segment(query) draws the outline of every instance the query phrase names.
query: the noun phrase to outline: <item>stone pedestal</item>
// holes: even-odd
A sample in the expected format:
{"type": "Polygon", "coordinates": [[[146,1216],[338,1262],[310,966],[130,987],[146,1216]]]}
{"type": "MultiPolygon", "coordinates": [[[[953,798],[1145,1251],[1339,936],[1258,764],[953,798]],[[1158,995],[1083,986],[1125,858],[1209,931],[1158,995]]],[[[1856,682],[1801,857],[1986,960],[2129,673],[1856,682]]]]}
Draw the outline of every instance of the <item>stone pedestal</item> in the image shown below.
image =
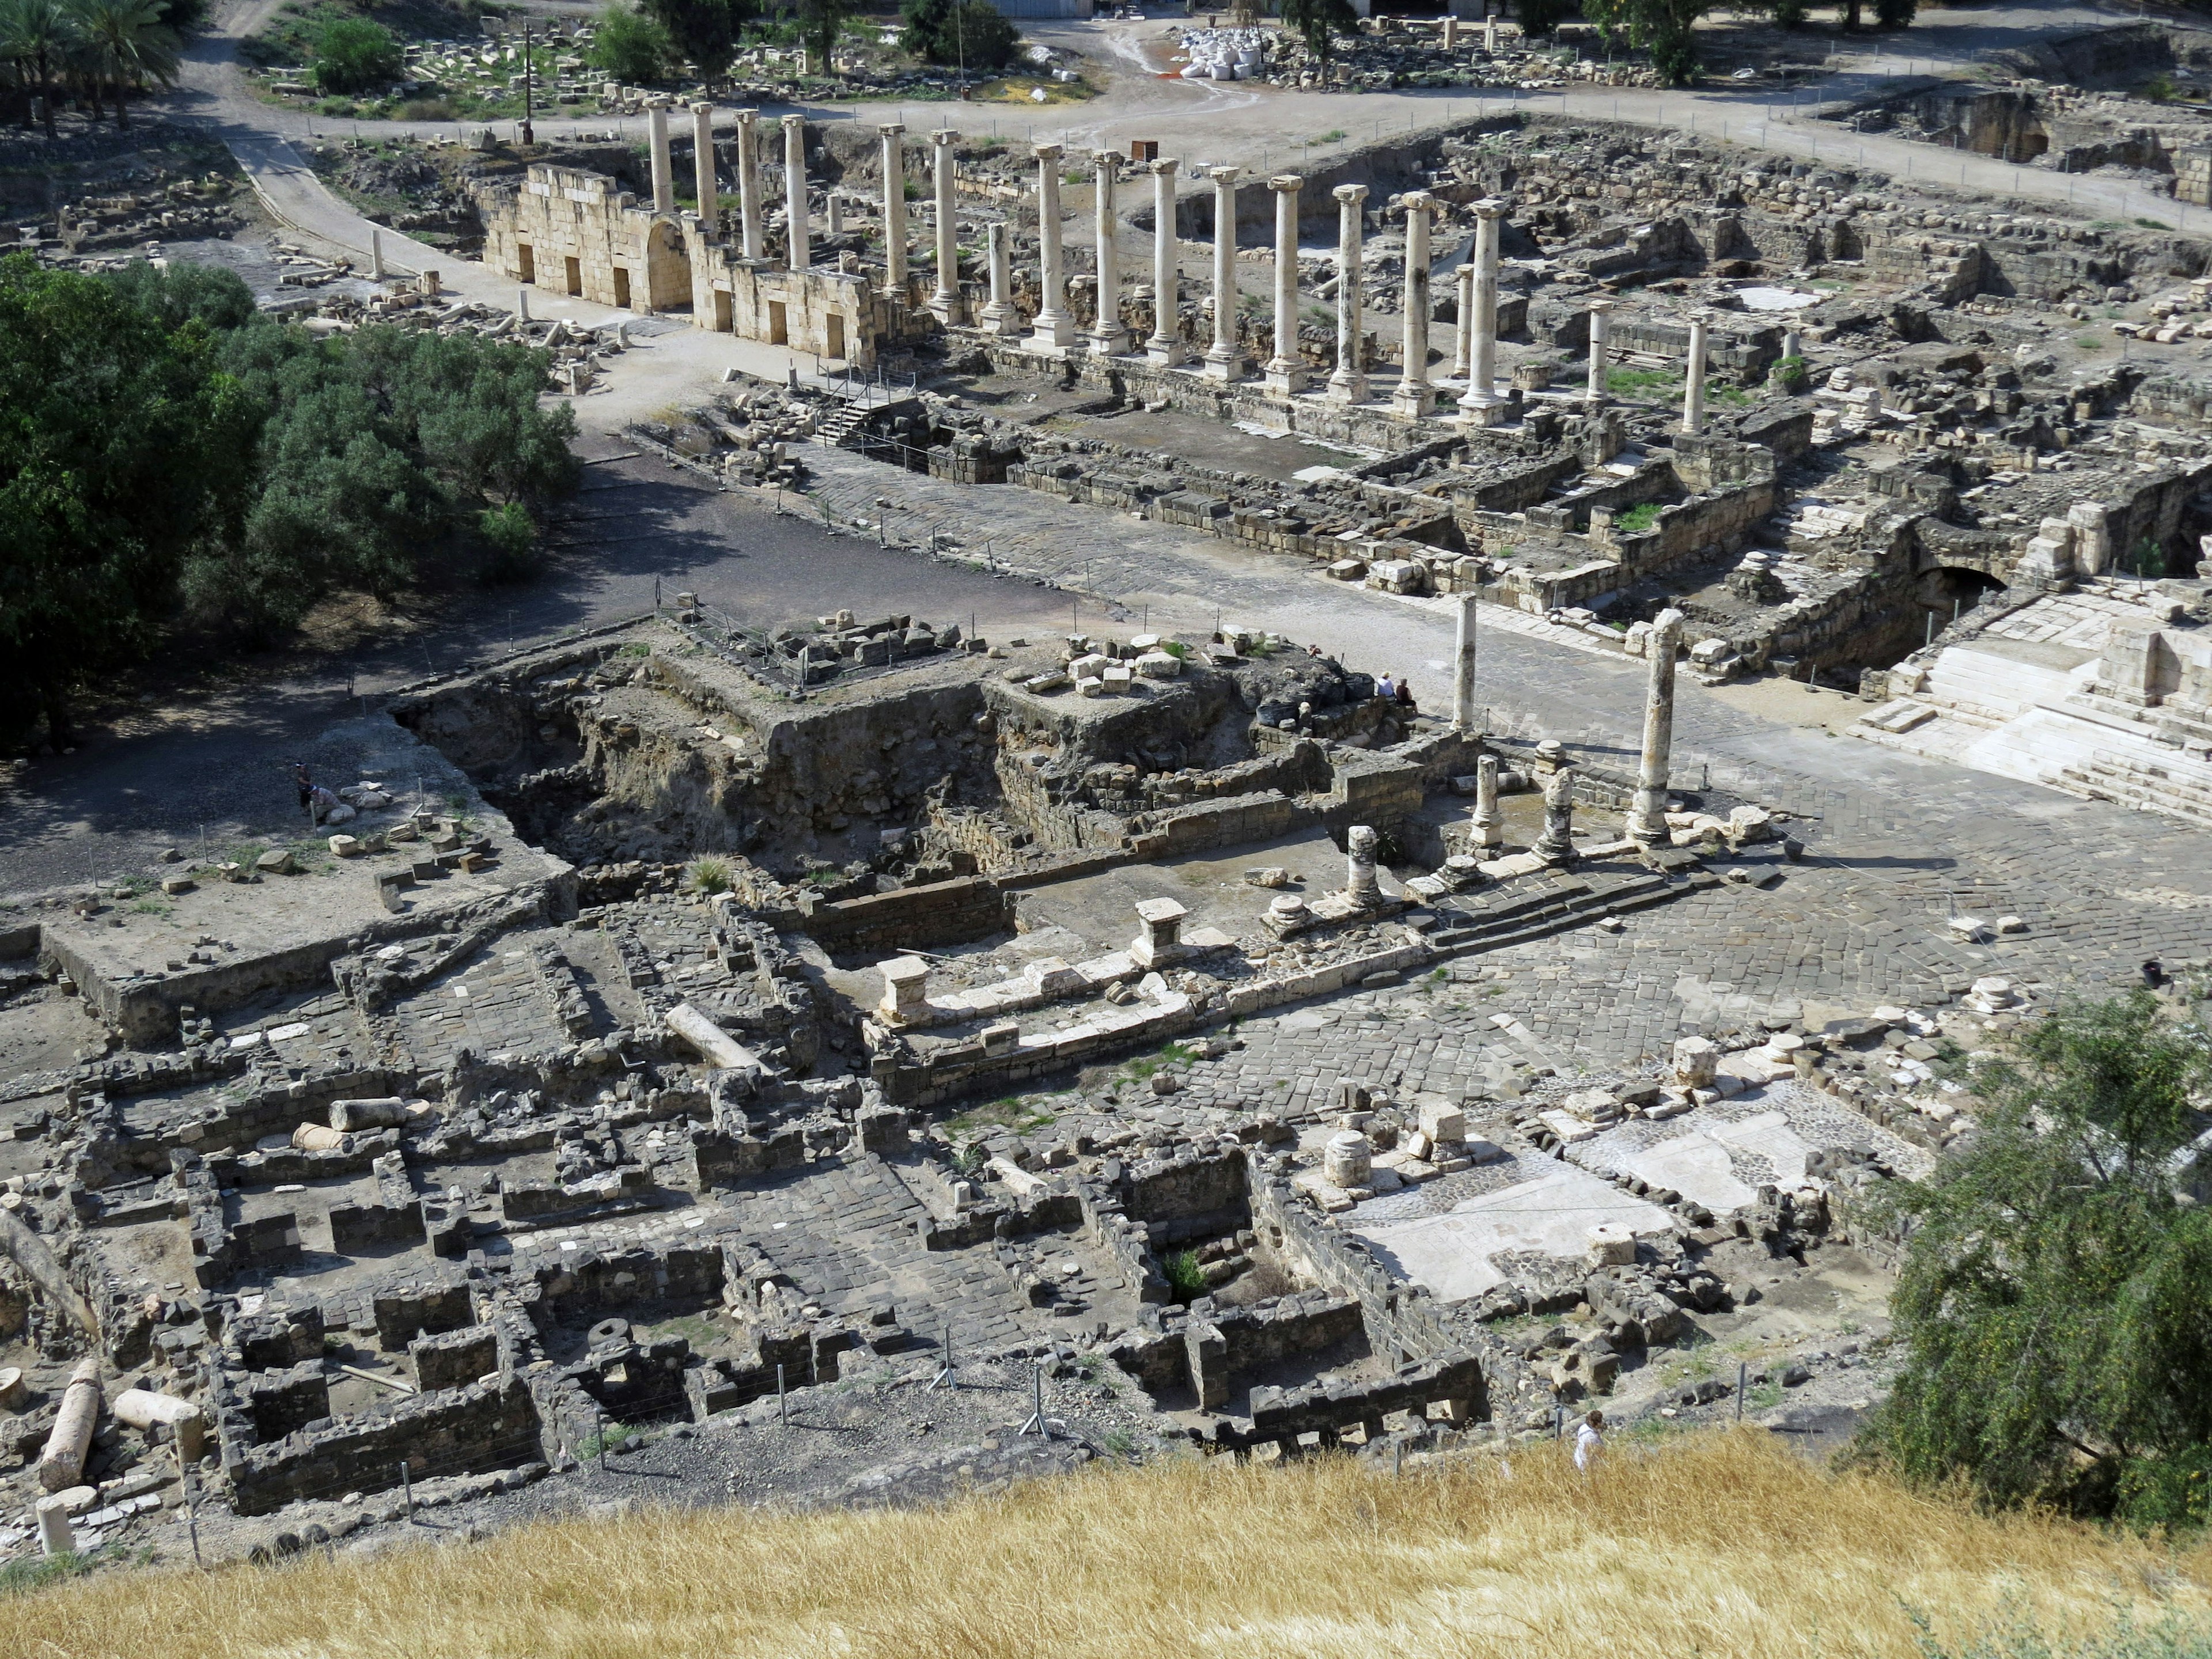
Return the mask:
{"type": "Polygon", "coordinates": [[[1364,185],[1338,185],[1332,193],[1340,204],[1340,240],[1337,260],[1337,364],[1327,386],[1330,400],[1346,404],[1364,402],[1368,395],[1367,378],[1361,366],[1363,322],[1361,252],[1363,235],[1363,204],[1369,191],[1364,185]]]}
{"type": "Polygon", "coordinates": [[[1269,179],[1269,187],[1276,192],[1275,278],[1273,355],[1266,367],[1266,388],[1276,396],[1289,397],[1304,389],[1307,374],[1297,348],[1297,234],[1302,176],[1284,173],[1269,179]]]}
{"type": "Polygon", "coordinates": [[[1112,150],[1099,150],[1094,155],[1094,232],[1097,274],[1097,309],[1090,338],[1096,352],[1109,356],[1127,350],[1130,335],[1120,319],[1121,287],[1116,245],[1116,175],[1120,157],[1112,150]]]}
{"type": "Polygon", "coordinates": [[[1140,933],[1130,945],[1129,955],[1141,966],[1151,969],[1171,963],[1188,954],[1188,948],[1179,941],[1179,927],[1188,911],[1176,900],[1162,897],[1139,902],[1135,908],[1140,924],[1140,933]]]}
{"type": "Polygon", "coordinates": [[[1041,308],[1032,321],[1025,349],[1047,355],[1062,355],[1076,337],[1073,319],[1066,310],[1060,195],[1060,166],[1064,152],[1057,143],[1036,146],[1037,180],[1036,204],[1039,222],[1041,308]]]}
{"type": "Polygon", "coordinates": [[[692,103],[695,172],[695,191],[698,204],[697,211],[702,232],[711,239],[719,234],[719,201],[713,125],[714,104],[706,100],[692,103]]]}
{"type": "Polygon", "coordinates": [[[762,226],[763,212],[758,172],[757,112],[750,108],[738,111],[738,179],[739,202],[740,251],[743,258],[757,259],[763,257],[762,226]]]}
{"type": "Polygon", "coordinates": [[[893,297],[904,297],[908,269],[907,218],[904,192],[903,125],[891,123],[879,125],[878,131],[882,143],[884,236],[886,264],[885,289],[893,297]]]}
{"type": "Polygon", "coordinates": [[[788,268],[794,271],[804,271],[812,267],[805,164],[805,117],[791,113],[781,119],[785,137],[786,198],[787,220],[788,268]]]}
{"type": "Polygon", "coordinates": [[[1330,1137],[1324,1147],[1323,1176],[1329,1184],[1342,1188],[1366,1188],[1372,1176],[1372,1150],[1365,1135],[1356,1130],[1344,1130],[1330,1137]]]}
{"type": "Polygon", "coordinates": [[[1607,398],[1606,382],[1608,362],[1607,339],[1607,319],[1616,302],[1607,298],[1593,298],[1588,306],[1589,361],[1587,400],[1593,408],[1603,404],[1607,398]]]}
{"type": "Polygon", "coordinates": [[[1204,371],[1208,376],[1231,384],[1245,379],[1247,363],[1237,341],[1237,319],[1238,300],[1235,258],[1237,221],[1236,185],[1240,169],[1224,167],[1214,168],[1210,174],[1216,193],[1213,238],[1213,343],[1205,356],[1204,371]]]}
{"type": "Polygon", "coordinates": [[[927,1000],[929,970],[927,962],[918,957],[902,955],[881,963],[879,969],[884,982],[883,994],[875,1012],[878,1019],[889,1026],[906,1027],[927,1023],[928,1014],[927,1000]]]}
{"type": "Polygon", "coordinates": [[[1403,198],[1406,217],[1406,268],[1402,373],[1392,398],[1392,413],[1408,420],[1423,418],[1433,411],[1435,393],[1427,367],[1431,306],[1431,281],[1430,210],[1434,199],[1427,191],[1411,191],[1403,198]]]}
{"type": "Polygon", "coordinates": [[[1155,327],[1145,346],[1151,362],[1162,367],[1174,367],[1183,362],[1184,351],[1179,331],[1179,276],[1176,230],[1176,177],[1178,161],[1170,159],[1152,161],[1149,169],[1153,179],[1155,224],[1152,277],[1155,327]]]}
{"type": "Polygon", "coordinates": [[[1656,617],[1644,644],[1647,660],[1647,690],[1638,787],[1627,817],[1626,834],[1645,845],[1666,841],[1668,832],[1665,820],[1671,757],[1671,725],[1674,702],[1675,660],[1685,618],[1683,611],[1669,608],[1656,617]]]}
{"type": "Polygon", "coordinates": [[[1570,863],[1576,853],[1572,835],[1574,771],[1571,767],[1561,765],[1546,780],[1543,789],[1545,824],[1541,834],[1529,851],[1546,863],[1570,863]]]}
{"type": "Polygon", "coordinates": [[[958,267],[956,145],[959,134],[952,130],[938,130],[930,135],[933,148],[933,179],[935,218],[934,250],[936,283],[929,301],[930,310],[945,323],[960,321],[961,297],[958,267]]]}

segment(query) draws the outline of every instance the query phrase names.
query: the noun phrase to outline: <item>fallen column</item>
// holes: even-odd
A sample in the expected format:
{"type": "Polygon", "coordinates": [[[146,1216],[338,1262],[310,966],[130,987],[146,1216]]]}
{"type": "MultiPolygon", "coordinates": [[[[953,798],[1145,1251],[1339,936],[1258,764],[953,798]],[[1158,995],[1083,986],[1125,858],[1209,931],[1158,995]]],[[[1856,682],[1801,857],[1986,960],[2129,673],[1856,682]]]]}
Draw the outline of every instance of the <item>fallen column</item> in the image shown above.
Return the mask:
{"type": "Polygon", "coordinates": [[[76,1368],[61,1399],[55,1424],[37,1465],[40,1485],[50,1493],[81,1484],[90,1443],[97,1425],[102,1396],[100,1361],[95,1358],[82,1361],[76,1368]]]}

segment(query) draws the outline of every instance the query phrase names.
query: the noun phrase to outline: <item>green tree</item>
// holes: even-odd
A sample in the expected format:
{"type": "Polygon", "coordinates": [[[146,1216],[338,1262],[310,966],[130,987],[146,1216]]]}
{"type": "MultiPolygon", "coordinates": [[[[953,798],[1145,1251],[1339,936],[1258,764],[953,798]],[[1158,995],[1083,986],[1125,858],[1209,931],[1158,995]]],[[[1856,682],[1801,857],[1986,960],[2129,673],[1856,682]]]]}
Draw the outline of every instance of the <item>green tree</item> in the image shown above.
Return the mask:
{"type": "Polygon", "coordinates": [[[219,334],[241,327],[254,318],[258,312],[251,289],[235,273],[224,268],[179,262],[160,270],[144,259],[134,259],[119,270],[106,274],[106,279],[129,304],[149,314],[166,329],[173,330],[195,319],[219,334]]]}
{"type": "Polygon", "coordinates": [[[1875,0],[1875,10],[1878,26],[1884,29],[1899,29],[1909,27],[1917,16],[1917,0],[1875,0]]]}
{"type": "Polygon", "coordinates": [[[907,52],[930,63],[993,71],[1002,70],[1012,58],[1021,40],[1018,29],[988,0],[905,0],[902,13],[904,26],[899,44],[907,52]]]}
{"type": "Polygon", "coordinates": [[[710,82],[723,78],[736,54],[742,31],[758,14],[753,0],[643,0],[645,15],[659,25],[673,48],[694,64],[701,75],[710,82]]]}
{"type": "Polygon", "coordinates": [[[1533,39],[1547,38],[1553,34],[1569,9],[1568,0],[1516,0],[1516,15],[1524,35],[1533,39]]]}
{"type": "Polygon", "coordinates": [[[2047,1502],[2154,1524],[2206,1522],[2206,1474],[2212,1470],[2212,1322],[2205,1320],[2205,1285],[2212,1281],[2212,1212],[2184,1195],[2202,1174],[2191,1097],[2212,1084],[2206,1033],[2165,1019],[2153,995],[2139,991],[2104,1003],[2068,1005],[2027,1032],[2013,1057],[1977,1068],[1976,1087],[1989,1103],[1969,1151],[1945,1160],[1928,1181],[1903,1187],[1893,1200],[1913,1231],[1892,1306],[1905,1357],[1893,1394],[1869,1425],[1868,1445],[1905,1476],[1933,1482],[1962,1477],[1995,1503],[2047,1502]]]}
{"type": "Polygon", "coordinates": [[[18,78],[36,94],[46,137],[55,137],[52,76],[55,68],[69,61],[78,46],[76,19],[64,0],[0,0],[0,56],[15,66],[18,78]]]}
{"type": "Polygon", "coordinates": [[[341,17],[326,23],[318,35],[313,71],[319,88],[329,94],[365,90],[394,81],[404,70],[404,54],[390,30],[364,17],[341,17]]]}
{"type": "Polygon", "coordinates": [[[853,14],[852,0],[798,0],[795,13],[800,40],[808,51],[810,64],[816,74],[826,76],[831,72],[833,49],[848,17],[853,14]]]}
{"type": "Polygon", "coordinates": [[[119,128],[128,128],[126,88],[142,85],[173,86],[179,75],[179,51],[176,36],[164,21],[162,9],[154,0],[72,0],[86,64],[94,92],[103,80],[112,90],[119,128]]]}
{"type": "Polygon", "coordinates": [[[246,495],[245,459],[252,448],[252,413],[234,381],[217,369],[215,337],[196,319],[170,330],[111,283],[84,275],[41,270],[28,254],[0,259],[0,641],[10,669],[0,680],[0,726],[20,734],[42,718],[57,748],[69,742],[68,702],[86,685],[150,653],[173,606],[181,568],[193,549],[228,532],[228,507],[246,495]]]}
{"type": "Polygon", "coordinates": [[[599,14],[592,50],[592,61],[613,78],[626,82],[649,82],[658,80],[674,49],[668,33],[658,21],[622,4],[610,4],[599,14]]]}
{"type": "Polygon", "coordinates": [[[1301,36],[1310,52],[1320,60],[1325,82],[1333,55],[1334,37],[1357,32],[1358,14],[1347,0],[1281,0],[1280,15],[1285,24],[1301,36]]]}
{"type": "Polygon", "coordinates": [[[1583,15],[1609,35],[1623,33],[1632,46],[1648,52],[1654,67],[1670,85],[1686,85],[1695,73],[1698,62],[1693,33],[1694,25],[1709,8],[1711,0],[1583,0],[1583,15]]]}

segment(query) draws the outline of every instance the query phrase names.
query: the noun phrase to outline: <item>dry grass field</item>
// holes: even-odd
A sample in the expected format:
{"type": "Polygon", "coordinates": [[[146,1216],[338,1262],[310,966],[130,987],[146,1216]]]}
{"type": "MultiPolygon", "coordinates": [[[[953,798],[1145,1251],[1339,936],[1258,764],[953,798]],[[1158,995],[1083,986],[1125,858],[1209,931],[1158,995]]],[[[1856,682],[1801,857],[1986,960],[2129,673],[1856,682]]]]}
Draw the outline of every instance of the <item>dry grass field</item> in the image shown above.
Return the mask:
{"type": "Polygon", "coordinates": [[[99,1573],[8,1600],[0,1625],[10,1656],[193,1659],[733,1659],[751,1656],[1010,1659],[1281,1659],[1284,1655],[1403,1659],[1711,1659],[2090,1652],[2143,1659],[2212,1653],[2212,1554],[2033,1516],[1990,1516],[1867,1476],[1828,1474],[1745,1430],[1647,1452],[1616,1448],[1595,1479],[1579,1478],[1551,1445],[1389,1477],[1340,1457],[1266,1468],[1191,1459],[1150,1470],[1099,1471],[922,1512],[650,1513],[514,1531],[480,1545],[297,1559],[278,1568],[99,1573]]]}

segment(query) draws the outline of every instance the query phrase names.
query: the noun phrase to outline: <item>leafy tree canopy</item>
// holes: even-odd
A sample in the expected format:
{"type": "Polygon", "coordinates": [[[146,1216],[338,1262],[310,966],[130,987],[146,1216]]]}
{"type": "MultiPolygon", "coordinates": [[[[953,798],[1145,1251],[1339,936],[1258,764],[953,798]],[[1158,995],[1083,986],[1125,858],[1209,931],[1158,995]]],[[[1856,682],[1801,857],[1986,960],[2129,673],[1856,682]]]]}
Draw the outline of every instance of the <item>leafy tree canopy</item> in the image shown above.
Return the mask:
{"type": "Polygon", "coordinates": [[[1299,33],[1309,49],[1326,66],[1332,58],[1334,36],[1356,33],[1358,15],[1348,0],[1281,0],[1281,18],[1286,26],[1299,33]]]}
{"type": "Polygon", "coordinates": [[[1670,85],[1686,85],[1693,76],[1698,64],[1692,28],[1709,7],[1711,0],[1583,0],[1583,15],[1607,35],[1624,34],[1632,45],[1650,53],[1654,67],[1670,85]]]}
{"type": "Polygon", "coordinates": [[[318,87],[325,92],[341,93],[366,90],[396,80],[404,70],[404,56],[398,40],[386,27],[364,17],[341,17],[326,23],[318,35],[313,70],[318,87]]]}
{"type": "Polygon", "coordinates": [[[612,77],[625,82],[648,82],[659,79],[675,49],[666,29],[657,21],[623,4],[610,4],[599,14],[591,52],[593,62],[612,77]]]}
{"type": "Polygon", "coordinates": [[[904,27],[900,39],[902,50],[931,63],[989,71],[1001,70],[1012,60],[1021,40],[1018,29],[987,0],[905,0],[902,13],[904,27]]]}
{"type": "Polygon", "coordinates": [[[1869,1446],[1905,1475],[1929,1481],[1963,1479],[1994,1503],[2046,1502],[2147,1523],[2202,1523],[2212,1516],[2212,1333],[2203,1288],[2212,1282],[2212,1212],[2190,1200],[2200,1171],[2201,1115],[2191,1105],[2212,1083],[2212,1051],[2204,1031],[2171,1022],[2148,992],[2067,1007],[2030,1030],[2013,1057],[1978,1066],[1975,1085],[1990,1104],[1970,1150],[1945,1161],[1928,1182],[1902,1187],[1894,1201],[1913,1231],[1893,1308],[1907,1358],[1893,1394],[1869,1428],[1869,1446]]]}
{"type": "Polygon", "coordinates": [[[743,29],[758,15],[753,0],[643,0],[645,15],[659,25],[678,53],[691,61],[703,76],[711,81],[724,77],[735,57],[743,29]]]}

